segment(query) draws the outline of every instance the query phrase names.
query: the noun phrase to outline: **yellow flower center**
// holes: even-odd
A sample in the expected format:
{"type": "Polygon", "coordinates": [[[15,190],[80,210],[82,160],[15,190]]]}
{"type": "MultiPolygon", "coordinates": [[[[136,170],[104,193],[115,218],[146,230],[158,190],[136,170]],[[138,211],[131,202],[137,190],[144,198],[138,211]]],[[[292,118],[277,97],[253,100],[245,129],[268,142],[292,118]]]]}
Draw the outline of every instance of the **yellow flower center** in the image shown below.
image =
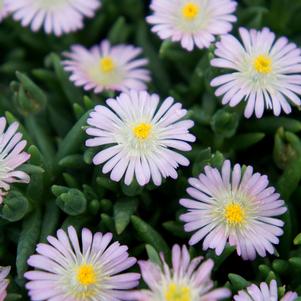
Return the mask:
{"type": "Polygon", "coordinates": [[[260,55],[256,57],[253,64],[254,68],[258,73],[267,74],[271,72],[272,70],[272,61],[270,57],[266,55],[260,55]]]}
{"type": "Polygon", "coordinates": [[[96,283],[96,273],[94,267],[90,264],[83,264],[78,268],[77,273],[77,280],[79,284],[86,286],[92,285],[96,283]]]}
{"type": "Polygon", "coordinates": [[[195,19],[198,15],[199,14],[200,8],[198,4],[191,2],[189,2],[183,6],[182,10],[182,14],[185,19],[190,20],[190,21],[195,19]]]}
{"type": "Polygon", "coordinates": [[[171,283],[165,293],[165,297],[166,301],[191,301],[191,295],[190,288],[186,286],[184,286],[176,285],[175,283],[171,283]]]}
{"type": "Polygon", "coordinates": [[[236,203],[230,203],[226,205],[224,209],[224,216],[228,224],[233,225],[238,225],[242,224],[245,220],[245,211],[240,204],[236,203]]]}
{"type": "Polygon", "coordinates": [[[148,123],[140,123],[135,127],[133,128],[133,132],[136,138],[143,140],[145,140],[150,136],[152,128],[152,125],[148,123]]]}
{"type": "Polygon", "coordinates": [[[112,58],[108,56],[106,57],[101,58],[100,63],[100,68],[102,72],[107,73],[112,72],[115,68],[115,64],[112,58]]]}

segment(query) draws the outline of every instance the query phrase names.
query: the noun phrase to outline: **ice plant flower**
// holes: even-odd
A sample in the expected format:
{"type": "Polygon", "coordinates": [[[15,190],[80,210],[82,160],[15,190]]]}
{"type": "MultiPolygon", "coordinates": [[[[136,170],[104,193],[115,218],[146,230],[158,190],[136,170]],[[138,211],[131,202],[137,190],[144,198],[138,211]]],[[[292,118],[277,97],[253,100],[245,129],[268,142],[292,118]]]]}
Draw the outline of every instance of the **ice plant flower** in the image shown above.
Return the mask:
{"type": "Polygon", "coordinates": [[[0,21],[1,21],[8,15],[8,11],[6,5],[4,4],[4,0],[0,0],[0,21]]]}
{"type": "Polygon", "coordinates": [[[95,15],[95,11],[100,7],[100,0],[39,0],[3,0],[7,6],[7,10],[12,13],[14,19],[20,21],[23,26],[30,26],[32,31],[38,31],[42,26],[47,34],[53,33],[58,36],[67,33],[75,31],[83,27],[83,21],[84,17],[92,17],[95,15]]]}
{"type": "Polygon", "coordinates": [[[169,97],[159,106],[159,96],[155,94],[150,95],[145,91],[131,91],[128,93],[123,93],[115,99],[108,99],[106,102],[108,107],[100,105],[96,106],[87,122],[90,127],[87,130],[87,134],[94,137],[86,141],[86,146],[93,147],[109,145],[98,153],[93,157],[93,163],[97,165],[105,163],[102,169],[103,173],[111,172],[111,179],[115,181],[120,181],[125,174],[124,181],[127,186],[132,182],[134,177],[141,186],[145,185],[152,179],[155,185],[160,185],[163,178],[169,177],[177,178],[177,174],[176,170],[179,165],[185,166],[189,165],[189,161],[181,154],[176,151],[191,151],[191,146],[186,142],[191,142],[195,141],[195,137],[187,131],[193,126],[193,121],[189,120],[182,120],[187,112],[180,103],[175,103],[173,98],[169,97]]]}
{"type": "Polygon", "coordinates": [[[238,255],[242,256],[242,258],[251,260],[255,259],[257,253],[262,257],[266,256],[266,251],[273,255],[274,251],[273,244],[279,244],[278,236],[283,234],[283,221],[273,217],[283,214],[287,210],[284,205],[284,201],[279,199],[279,195],[273,187],[268,187],[269,183],[267,176],[257,173],[253,173],[253,169],[250,165],[243,170],[239,164],[236,164],[232,171],[230,161],[226,160],[222,166],[221,173],[218,169],[207,166],[205,168],[205,173],[200,174],[198,178],[190,178],[188,183],[192,186],[186,189],[191,198],[180,199],[180,204],[188,209],[188,213],[184,213],[180,218],[185,222],[185,231],[196,231],[192,236],[189,242],[192,246],[204,238],[203,245],[203,249],[207,250],[208,248],[215,249],[216,254],[220,255],[224,249],[227,242],[232,246],[236,247],[238,255]]]}
{"type": "Polygon", "coordinates": [[[201,49],[209,47],[211,43],[215,40],[215,36],[225,34],[231,31],[232,27],[232,23],[236,21],[236,17],[232,14],[236,11],[237,1],[229,0],[152,0],[150,8],[153,12],[153,14],[147,18],[148,23],[153,24],[152,31],[158,34],[159,37],[164,40],[169,39],[175,42],[180,42],[182,47],[190,51],[197,47],[201,49]]]}
{"type": "Polygon", "coordinates": [[[7,192],[10,188],[10,184],[15,182],[24,183],[29,183],[30,177],[24,172],[16,169],[21,165],[29,159],[30,155],[24,151],[23,151],[26,145],[26,141],[22,139],[22,134],[17,131],[19,124],[16,122],[12,123],[5,131],[6,125],[6,120],[4,117],[0,117],[0,205],[3,201],[3,196],[7,194],[7,192]]]}
{"type": "Polygon", "coordinates": [[[145,67],[148,62],[146,58],[138,58],[142,51],[142,49],[129,45],[122,45],[111,46],[109,42],[106,40],[93,47],[89,50],[80,45],[75,45],[71,48],[71,52],[65,53],[66,60],[63,63],[65,70],[71,72],[70,80],[74,82],[76,86],[83,86],[85,90],[92,90],[96,93],[100,93],[104,90],[119,91],[126,91],[131,89],[138,90],[146,90],[146,84],[150,79],[149,71],[145,67]]]}
{"type": "Polygon", "coordinates": [[[301,104],[300,99],[298,95],[301,95],[301,49],[294,44],[289,42],[287,38],[283,37],[276,39],[275,34],[265,27],[262,31],[248,30],[241,27],[239,31],[242,43],[231,35],[226,35],[222,37],[220,42],[217,43],[215,53],[216,57],[211,61],[211,65],[219,68],[233,70],[233,72],[218,76],[212,80],[211,85],[214,87],[218,87],[215,92],[216,96],[223,96],[222,101],[223,105],[228,104],[233,107],[243,101],[247,103],[245,109],[245,117],[249,118],[255,113],[257,118],[262,117],[265,109],[272,109],[274,115],[279,116],[282,110],[288,115],[291,111],[291,107],[290,102],[298,106],[301,104]]]}
{"type": "Polygon", "coordinates": [[[149,289],[134,292],[131,299],[139,301],[188,301],[209,300],[213,301],[226,298],[230,296],[230,292],[228,289],[224,288],[213,289],[213,282],[211,278],[211,272],[214,265],[213,260],[209,259],[204,262],[202,257],[198,257],[191,260],[189,253],[185,245],[181,249],[179,245],[174,245],[172,249],[172,269],[166,263],[163,256],[161,256],[163,268],[150,261],[139,261],[142,276],[149,289]]]}
{"type": "Polygon", "coordinates": [[[28,259],[28,264],[36,269],[32,271],[25,272],[25,279],[31,280],[26,284],[31,300],[56,300],[61,301],[65,300],[80,301],[125,300],[127,295],[127,290],[137,286],[140,278],[139,273],[120,273],[132,266],[136,263],[136,259],[129,256],[126,246],[122,246],[117,242],[111,243],[112,237],[111,233],[103,234],[99,232],[93,235],[89,229],[82,229],[81,244],[74,228],[71,225],[66,232],[61,229],[57,231],[57,237],[48,236],[48,244],[42,243],[38,244],[36,250],[38,254],[33,255],[28,259]]]}
{"type": "Polygon", "coordinates": [[[7,287],[9,283],[9,280],[5,278],[8,276],[8,275],[10,271],[10,267],[0,267],[0,301],[4,301],[7,295],[7,287]]]}
{"type": "Polygon", "coordinates": [[[234,296],[234,300],[237,301],[255,301],[260,300],[265,301],[269,301],[271,300],[276,301],[281,300],[279,301],[292,301],[298,298],[298,297],[297,293],[293,292],[288,292],[280,299],[278,297],[278,291],[277,284],[276,280],[272,280],[269,285],[263,281],[258,288],[254,283],[245,290],[240,290],[237,295],[234,296]]]}

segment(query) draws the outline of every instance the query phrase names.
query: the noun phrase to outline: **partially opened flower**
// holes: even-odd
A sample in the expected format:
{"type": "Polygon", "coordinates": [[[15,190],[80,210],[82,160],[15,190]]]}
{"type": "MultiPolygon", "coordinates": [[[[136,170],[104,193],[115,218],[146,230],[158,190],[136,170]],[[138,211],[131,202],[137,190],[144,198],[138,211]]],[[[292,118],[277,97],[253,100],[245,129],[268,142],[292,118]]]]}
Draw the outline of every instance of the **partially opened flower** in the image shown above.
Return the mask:
{"type": "Polygon", "coordinates": [[[0,0],[0,21],[2,21],[8,14],[7,6],[4,4],[4,0],[0,0]]]}
{"type": "Polygon", "coordinates": [[[194,47],[203,48],[208,48],[215,39],[215,36],[225,34],[231,31],[232,27],[232,23],[236,21],[236,17],[232,14],[235,12],[237,2],[232,0],[152,0],[150,8],[151,8],[154,14],[147,18],[148,23],[153,24],[152,31],[158,34],[161,39],[170,39],[175,42],[180,42],[183,48],[185,48],[190,51],[194,49],[194,47]]]}
{"type": "Polygon", "coordinates": [[[266,301],[279,301],[277,300],[284,301],[292,301],[298,298],[298,297],[297,293],[293,292],[287,292],[280,300],[278,297],[278,291],[277,284],[276,280],[272,280],[268,286],[268,284],[264,282],[260,283],[260,286],[255,286],[257,285],[253,284],[246,289],[244,290],[240,290],[237,295],[234,296],[234,300],[237,301],[259,301],[257,300],[266,301]]]}
{"type": "Polygon", "coordinates": [[[54,300],[61,301],[65,300],[80,301],[127,300],[127,290],[136,287],[139,281],[140,275],[136,273],[120,273],[136,264],[136,259],[129,256],[126,246],[122,246],[117,242],[111,243],[112,237],[111,233],[102,234],[98,232],[94,236],[89,229],[82,229],[81,244],[74,228],[70,226],[67,233],[61,229],[57,231],[57,237],[49,236],[47,239],[49,244],[42,243],[37,245],[37,254],[30,257],[27,263],[37,270],[25,272],[25,277],[30,281],[26,284],[31,300],[54,300]]]}
{"type": "Polygon", "coordinates": [[[142,49],[129,45],[122,45],[111,46],[108,40],[106,40],[95,46],[89,50],[79,45],[75,45],[71,48],[71,52],[65,53],[66,60],[63,62],[66,71],[70,71],[71,73],[70,80],[74,82],[76,86],[83,86],[85,90],[92,90],[96,93],[100,93],[104,90],[119,91],[126,91],[131,89],[138,90],[146,90],[146,84],[150,79],[149,71],[145,67],[148,62],[145,58],[138,58],[142,51],[142,49]]]}
{"type": "Polygon", "coordinates": [[[10,188],[10,184],[15,182],[24,183],[29,183],[30,179],[28,175],[24,172],[17,169],[17,168],[29,159],[30,155],[23,150],[27,144],[25,140],[22,140],[22,133],[17,132],[18,126],[19,126],[17,122],[12,123],[5,131],[6,125],[6,120],[3,116],[0,119],[0,205],[3,201],[3,196],[7,194],[7,192],[10,188]]]}
{"type": "Polygon", "coordinates": [[[134,292],[131,299],[139,301],[191,301],[208,300],[213,301],[223,299],[230,296],[230,291],[225,288],[213,289],[214,285],[211,276],[212,269],[214,265],[213,261],[209,259],[204,262],[202,257],[198,257],[191,260],[186,246],[181,247],[175,244],[172,249],[172,269],[167,264],[162,256],[162,263],[163,267],[157,265],[150,261],[139,261],[142,276],[149,289],[134,292]]]}
{"type": "Polygon", "coordinates": [[[221,173],[218,169],[207,166],[205,168],[205,173],[200,174],[198,178],[190,178],[189,182],[192,187],[187,188],[187,192],[192,199],[181,199],[180,204],[188,209],[188,213],[182,215],[181,220],[185,222],[185,231],[196,231],[192,236],[189,243],[193,245],[204,239],[203,244],[203,249],[207,250],[208,248],[215,249],[216,254],[220,255],[224,249],[227,242],[232,246],[236,246],[237,253],[245,259],[255,259],[257,253],[262,257],[266,256],[266,251],[273,255],[274,251],[273,244],[279,244],[278,236],[283,234],[282,226],[284,222],[274,217],[283,214],[287,210],[284,205],[284,201],[279,199],[279,195],[273,187],[269,187],[269,182],[267,176],[257,173],[253,173],[253,169],[250,165],[243,170],[239,164],[236,164],[232,171],[230,162],[228,160],[223,163],[221,173]]]}
{"type": "Polygon", "coordinates": [[[7,295],[7,289],[9,282],[9,280],[5,278],[8,276],[8,275],[10,271],[10,267],[0,267],[0,301],[4,301],[7,295]]]}
{"type": "Polygon", "coordinates": [[[107,104],[109,107],[98,105],[90,115],[88,122],[90,126],[87,130],[87,134],[94,137],[86,141],[86,147],[108,146],[94,156],[93,163],[97,165],[105,163],[102,170],[105,173],[111,172],[111,179],[119,182],[124,175],[124,181],[128,186],[135,177],[140,185],[145,185],[152,179],[156,185],[160,185],[163,178],[170,177],[177,178],[177,174],[176,170],[179,165],[187,166],[189,162],[179,151],[191,151],[191,146],[186,142],[191,142],[195,141],[195,137],[189,133],[189,129],[193,126],[192,120],[182,120],[188,111],[182,109],[181,103],[175,103],[173,98],[169,97],[159,106],[159,96],[155,94],[151,95],[144,91],[140,92],[132,91],[129,93],[123,93],[115,99],[108,99],[107,104]]]}
{"type": "Polygon", "coordinates": [[[58,36],[67,33],[75,31],[83,27],[83,21],[84,17],[92,17],[95,15],[95,11],[100,7],[100,0],[23,0],[3,0],[6,5],[8,10],[12,13],[14,19],[20,21],[23,26],[30,26],[32,31],[38,31],[42,26],[47,34],[52,33],[58,36]]]}
{"type": "Polygon", "coordinates": [[[265,27],[262,31],[251,30],[249,31],[241,27],[239,31],[242,41],[242,43],[230,34],[222,37],[220,42],[216,44],[217,48],[215,52],[216,58],[211,61],[212,65],[219,68],[233,70],[233,72],[221,75],[212,80],[211,85],[219,88],[215,91],[216,96],[223,96],[222,103],[234,107],[242,101],[246,101],[245,113],[245,117],[249,118],[255,113],[257,118],[261,118],[266,108],[273,110],[274,115],[279,116],[282,110],[287,114],[291,112],[291,103],[298,106],[301,104],[300,99],[298,95],[301,95],[301,49],[294,44],[289,42],[287,38],[283,37],[276,39],[275,34],[265,27]]]}

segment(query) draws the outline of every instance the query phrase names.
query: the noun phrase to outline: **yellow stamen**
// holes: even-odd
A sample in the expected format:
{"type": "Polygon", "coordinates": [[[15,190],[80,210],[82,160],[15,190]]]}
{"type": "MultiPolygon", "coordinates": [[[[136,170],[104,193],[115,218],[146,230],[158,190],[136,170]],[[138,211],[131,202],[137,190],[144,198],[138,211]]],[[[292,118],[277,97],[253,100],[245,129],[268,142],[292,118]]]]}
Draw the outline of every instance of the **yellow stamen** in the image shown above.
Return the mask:
{"type": "Polygon", "coordinates": [[[182,14],[184,18],[191,21],[195,19],[198,15],[200,10],[200,8],[198,4],[191,2],[189,2],[183,6],[182,10],[182,14]]]}
{"type": "Polygon", "coordinates": [[[242,224],[245,220],[245,211],[240,204],[236,203],[230,203],[226,205],[224,209],[224,216],[228,224],[233,225],[238,225],[242,224]]]}
{"type": "Polygon", "coordinates": [[[96,273],[94,267],[90,264],[83,264],[78,268],[77,273],[77,280],[79,284],[86,286],[92,285],[96,283],[96,273]]]}
{"type": "Polygon", "coordinates": [[[190,288],[186,286],[176,285],[175,283],[171,283],[165,293],[165,297],[166,301],[191,301],[191,295],[190,288]]]}
{"type": "Polygon", "coordinates": [[[145,140],[150,136],[152,128],[152,125],[148,123],[140,123],[135,127],[133,128],[133,132],[136,138],[143,140],[145,140]]]}
{"type": "Polygon", "coordinates": [[[260,55],[256,57],[253,64],[254,68],[258,73],[267,74],[271,72],[272,70],[272,61],[270,57],[266,55],[260,55]]]}
{"type": "Polygon", "coordinates": [[[112,58],[108,56],[106,57],[101,58],[100,63],[100,68],[102,72],[107,73],[112,72],[115,68],[115,64],[112,58]]]}

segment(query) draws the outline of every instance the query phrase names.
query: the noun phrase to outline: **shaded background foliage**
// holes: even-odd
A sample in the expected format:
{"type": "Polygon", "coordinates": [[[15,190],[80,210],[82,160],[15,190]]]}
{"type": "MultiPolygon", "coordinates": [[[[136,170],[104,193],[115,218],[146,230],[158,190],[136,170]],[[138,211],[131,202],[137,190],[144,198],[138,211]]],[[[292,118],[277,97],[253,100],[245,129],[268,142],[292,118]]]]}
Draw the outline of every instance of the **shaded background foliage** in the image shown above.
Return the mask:
{"type": "MultiPolygon", "coordinates": [[[[34,252],[36,243],[46,241],[47,235],[55,233],[56,229],[73,225],[78,229],[84,226],[94,231],[113,232],[116,239],[130,246],[130,253],[140,258],[158,259],[157,251],[163,251],[168,257],[173,243],[187,243],[188,238],[178,217],[182,210],[177,202],[184,196],[188,177],[198,175],[206,164],[220,166],[225,157],[242,164],[252,164],[257,171],[267,174],[286,202],[290,210],[283,217],[287,224],[276,255],[250,262],[243,262],[229,246],[218,259],[211,250],[203,254],[200,244],[190,250],[193,255],[202,254],[215,260],[216,264],[214,276],[219,285],[228,285],[234,292],[247,285],[247,281],[258,282],[275,278],[283,285],[301,294],[301,234],[300,212],[301,208],[301,133],[300,113],[297,107],[291,116],[275,118],[270,113],[260,120],[245,120],[242,115],[242,107],[230,108],[221,106],[209,85],[215,71],[208,65],[214,49],[188,53],[176,44],[161,41],[151,33],[143,17],[149,14],[148,1],[134,0],[106,0],[94,19],[86,21],[86,26],[82,31],[59,38],[41,33],[33,33],[8,18],[0,26],[0,112],[11,122],[17,120],[22,124],[21,130],[28,142],[28,151],[31,155],[30,162],[23,167],[31,176],[31,183],[27,185],[16,185],[6,198],[0,212],[0,265],[12,265],[12,278],[8,300],[26,299],[23,274],[27,270],[26,259],[34,252]],[[75,88],[61,67],[61,56],[72,44],[79,43],[89,47],[107,37],[112,43],[132,43],[143,47],[144,54],[150,61],[149,67],[153,77],[149,90],[160,94],[161,98],[172,95],[189,110],[189,117],[195,121],[193,132],[198,138],[188,156],[191,161],[190,167],[179,169],[179,177],[176,181],[169,179],[159,188],[151,184],[143,188],[134,183],[128,187],[121,183],[114,183],[91,163],[95,150],[84,148],[86,117],[92,108],[114,94],[106,93],[97,96],[75,88]]],[[[267,26],[279,35],[285,35],[300,45],[301,39],[301,0],[241,0],[238,9],[238,21],[233,31],[235,35],[239,26],[258,29],[267,26]]]]}

